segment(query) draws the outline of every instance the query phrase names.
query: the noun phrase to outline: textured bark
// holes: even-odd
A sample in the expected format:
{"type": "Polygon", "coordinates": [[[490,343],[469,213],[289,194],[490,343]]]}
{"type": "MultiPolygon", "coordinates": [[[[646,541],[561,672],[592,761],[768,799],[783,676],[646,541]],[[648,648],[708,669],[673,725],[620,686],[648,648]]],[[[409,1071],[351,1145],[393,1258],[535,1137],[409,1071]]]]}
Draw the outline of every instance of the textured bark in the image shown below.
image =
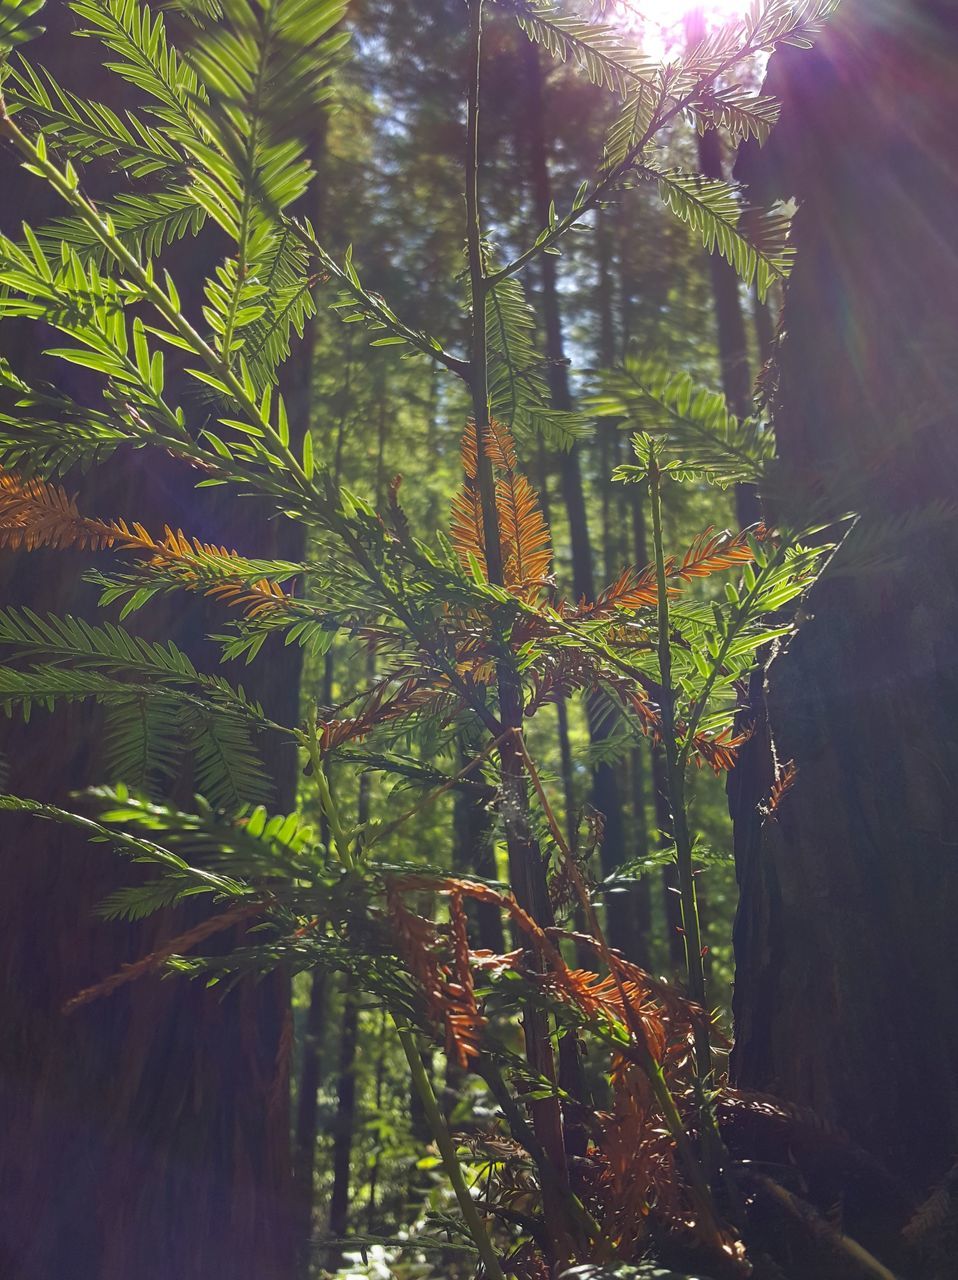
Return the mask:
{"type": "MultiPolygon", "coordinates": [[[[5,815],[0,830],[4,861],[4,890],[0,904],[0,1128],[0,1272],[13,1280],[129,1280],[193,1280],[227,1274],[237,1280],[263,1280],[288,1275],[288,1190],[287,983],[278,977],[240,987],[225,997],[198,984],[150,978],[66,1017],[60,1012],[67,998],[184,928],[192,913],[184,909],[134,926],[103,923],[93,909],[111,889],[135,874],[112,853],[51,825],[5,815]]],[[[76,481],[84,508],[96,515],[140,520],[156,531],[168,522],[202,538],[262,556],[290,555],[285,535],[261,508],[196,493],[191,471],[163,456],[121,452],[106,468],[76,481]]],[[[69,805],[71,790],[103,779],[97,750],[101,718],[86,708],[35,717],[28,728],[4,722],[1,747],[11,762],[10,790],[69,805]]],[[[69,552],[2,557],[0,579],[3,602],[93,616],[96,593],[79,579],[93,558],[69,552]]],[[[216,651],[201,638],[218,615],[204,604],[182,599],[142,611],[135,628],[147,637],[170,637],[206,669],[212,669],[216,651]]],[[[47,15],[51,32],[38,46],[38,55],[71,85],[102,81],[92,44],[69,38],[66,6],[55,6],[47,15]]],[[[50,335],[4,322],[3,352],[20,372],[54,378],[81,400],[94,389],[87,377],[39,356],[50,335]]],[[[296,723],[299,668],[274,652],[243,676],[247,688],[278,721],[296,723]]],[[[14,168],[12,157],[2,157],[2,180],[17,196],[2,209],[3,230],[13,233],[21,216],[39,223],[60,212],[41,183],[14,168]]],[[[187,308],[195,308],[202,269],[222,250],[209,240],[199,247],[179,247],[181,292],[187,308]]],[[[277,782],[277,806],[290,807],[295,791],[295,755],[285,747],[264,742],[267,765],[277,782]]],[[[185,775],[177,785],[177,799],[189,803],[192,781],[185,775]]]]}
{"type": "Polygon", "coordinates": [[[736,959],[734,1081],[814,1108],[918,1187],[948,1168],[958,1147],[958,1036],[953,1013],[958,977],[954,932],[958,895],[954,816],[958,753],[958,688],[953,644],[958,622],[955,518],[922,523],[917,515],[935,501],[954,499],[958,443],[955,401],[958,289],[958,150],[954,131],[958,34],[950,3],[846,0],[817,50],[776,54],[767,86],[784,99],[783,118],[766,155],[743,176],[759,184],[758,199],[793,194],[802,202],[794,231],[799,258],[787,292],[776,419],[781,455],[778,512],[817,487],[835,511],[856,506],[862,513],[858,538],[892,528],[898,562],[868,575],[853,572],[854,542],[841,552],[805,607],[808,616],[785,652],[775,655],[755,699],[758,727],[730,787],[741,901],[735,932],[736,959]],[[773,815],[763,819],[758,807],[771,790],[776,762],[794,761],[798,774],[773,815]]]}

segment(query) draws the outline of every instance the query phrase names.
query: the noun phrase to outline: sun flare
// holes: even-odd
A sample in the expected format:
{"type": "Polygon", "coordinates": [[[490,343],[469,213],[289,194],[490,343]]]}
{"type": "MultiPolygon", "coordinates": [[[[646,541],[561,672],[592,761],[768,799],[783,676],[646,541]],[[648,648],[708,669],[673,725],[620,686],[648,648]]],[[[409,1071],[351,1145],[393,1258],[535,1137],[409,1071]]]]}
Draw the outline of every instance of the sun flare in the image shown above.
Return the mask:
{"type": "Polygon", "coordinates": [[[737,16],[746,10],[748,0],[687,0],[641,0],[635,7],[649,22],[666,27],[679,23],[693,10],[702,10],[708,23],[718,23],[737,16]]]}
{"type": "Polygon", "coordinates": [[[695,12],[701,13],[707,30],[712,30],[728,21],[744,15],[748,7],[749,0],[633,0],[628,0],[621,8],[625,24],[635,27],[645,53],[654,58],[664,59],[681,51],[687,43],[687,34],[684,28],[685,20],[695,12]]]}

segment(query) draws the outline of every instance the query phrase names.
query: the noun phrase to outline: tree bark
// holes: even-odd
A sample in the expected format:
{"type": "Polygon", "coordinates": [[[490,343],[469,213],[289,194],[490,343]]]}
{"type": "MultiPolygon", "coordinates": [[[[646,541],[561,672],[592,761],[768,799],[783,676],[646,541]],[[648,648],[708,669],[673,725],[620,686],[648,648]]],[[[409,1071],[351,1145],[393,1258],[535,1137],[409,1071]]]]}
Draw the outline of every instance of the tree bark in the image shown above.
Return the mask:
{"type": "MultiPolygon", "coordinates": [[[[289,1274],[288,983],[278,974],[259,984],[245,983],[225,997],[198,984],[149,978],[65,1017],[61,1007],[70,996],[153,949],[189,922],[186,908],[134,925],[107,924],[94,916],[94,907],[131,873],[112,853],[53,826],[5,814],[0,831],[6,855],[0,917],[0,1127],[0,1273],[13,1280],[68,1276],[77,1280],[200,1280],[227,1273],[235,1280],[276,1280],[289,1274]]],[[[194,491],[195,473],[163,456],[121,451],[109,465],[76,482],[84,508],[94,514],[140,520],[156,531],[165,523],[257,556],[288,556],[286,532],[252,503],[235,505],[194,491]]],[[[36,716],[28,728],[4,722],[2,747],[11,762],[10,790],[70,806],[72,790],[101,780],[98,756],[102,719],[86,708],[36,716]]],[[[3,557],[0,570],[4,603],[93,617],[97,594],[79,578],[92,558],[68,551],[3,557]]],[[[136,631],[149,638],[171,638],[206,670],[214,668],[216,650],[201,638],[218,620],[215,608],[182,599],[138,614],[136,631]]],[[[59,367],[39,354],[49,335],[5,321],[2,352],[27,376],[56,377],[77,399],[100,392],[86,375],[59,367]]],[[[243,677],[247,689],[278,722],[297,722],[298,661],[278,661],[275,649],[243,677]]],[[[50,31],[36,47],[44,62],[73,87],[102,73],[70,33],[66,5],[45,13],[50,31]]],[[[62,212],[45,187],[2,157],[2,179],[18,195],[3,210],[4,231],[17,235],[21,217],[37,225],[62,212]]],[[[202,271],[215,254],[211,243],[176,247],[184,272],[175,270],[187,308],[195,308],[202,271]]],[[[276,807],[290,808],[295,797],[295,753],[284,745],[265,743],[267,765],[276,782],[276,807]]],[[[178,800],[190,804],[190,779],[177,784],[178,800]]]]}
{"type": "Polygon", "coordinates": [[[776,421],[781,459],[773,516],[786,517],[811,494],[835,514],[853,506],[861,522],[805,605],[805,620],[787,648],[772,659],[755,697],[757,729],[730,787],[741,901],[735,929],[736,959],[734,1081],[814,1108],[919,1189],[946,1171],[958,1148],[958,1033],[953,1013],[958,981],[954,928],[958,903],[954,780],[958,775],[958,695],[953,643],[958,627],[958,542],[954,519],[928,519],[928,508],[954,499],[958,452],[955,367],[958,362],[958,150],[955,133],[957,32],[952,5],[934,0],[846,0],[814,52],[783,51],[769,64],[768,89],[783,98],[783,118],[766,154],[745,173],[760,200],[793,194],[801,201],[794,232],[799,255],[786,298],[776,421]],[[856,546],[883,536],[890,559],[870,575],[855,570],[856,546]],[[762,816],[774,780],[791,761],[796,778],[771,815],[762,816]]]}

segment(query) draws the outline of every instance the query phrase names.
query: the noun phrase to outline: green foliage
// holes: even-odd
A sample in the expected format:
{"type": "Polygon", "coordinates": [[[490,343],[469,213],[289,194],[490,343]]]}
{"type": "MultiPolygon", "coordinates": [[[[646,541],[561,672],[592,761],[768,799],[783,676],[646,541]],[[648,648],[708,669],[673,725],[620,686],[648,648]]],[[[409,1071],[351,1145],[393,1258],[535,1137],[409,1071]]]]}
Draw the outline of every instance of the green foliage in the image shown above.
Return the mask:
{"type": "MultiPolygon", "coordinates": [[[[602,373],[599,391],[590,398],[589,407],[596,415],[612,417],[655,437],[661,458],[674,474],[677,469],[687,478],[700,477],[723,488],[742,483],[761,484],[774,454],[774,438],[767,424],[756,418],[740,420],[730,413],[722,394],[696,384],[689,374],[674,372],[658,360],[629,355],[620,369],[602,373]]],[[[648,466],[624,465],[617,470],[617,478],[627,481],[644,481],[648,466]]]]}
{"type": "Polygon", "coordinates": [[[43,7],[44,0],[1,0],[0,5],[0,68],[12,49],[35,38],[42,33],[43,28],[32,21],[43,7]]]}
{"type": "Polygon", "coordinates": [[[657,78],[658,66],[626,43],[619,30],[565,15],[559,6],[544,0],[505,0],[503,6],[514,11],[520,27],[530,38],[561,62],[571,62],[585,71],[592,83],[626,97],[635,83],[652,86],[657,78]]]}
{"type": "Polygon", "coordinates": [[[710,253],[718,251],[748,286],[755,283],[760,299],[764,301],[772,283],[788,278],[795,251],[787,244],[789,218],[782,212],[743,209],[736,184],[678,171],[660,172],[650,168],[642,168],[642,176],[658,181],[661,196],[671,210],[701,236],[703,244],[710,253]]]}
{"type": "MultiPolygon", "coordinates": [[[[220,909],[158,958],[179,973],[226,985],[276,970],[340,972],[393,1021],[462,1218],[490,1280],[504,1273],[421,1061],[421,1043],[437,1038],[457,1068],[478,1067],[493,1137],[509,1135],[510,1159],[468,1157],[505,1201],[516,1161],[535,1212],[571,1225],[566,1259],[597,1257],[611,1220],[622,1261],[639,1262],[657,1234],[692,1228],[707,1257],[726,1245],[706,1170],[685,1129],[692,1122],[709,1147],[712,1076],[701,959],[690,943],[690,1001],[609,951],[580,867],[602,840],[601,822],[559,824],[536,740],[539,712],[572,702],[615,726],[594,757],[617,761],[654,738],[665,754],[676,845],[605,878],[608,891],[664,859],[677,861],[693,939],[693,862],[713,861],[688,835],[684,779],[691,764],[727,771],[741,742],[742,689],[760,651],[795,628],[795,606],[832,548],[791,529],[699,534],[681,556],[665,551],[660,498],[672,479],[717,486],[763,482],[774,447],[765,423],[732,416],[722,398],[658,363],[633,359],[603,377],[587,414],[555,411],[520,272],[615,195],[657,181],[665,204],[763,294],[791,265],[784,218],[746,209],[738,188],[660,165],[657,149],[682,122],[764,140],[775,117],[774,103],[727,81],[732,69],[758,51],[802,41],[831,5],[766,0],[666,68],[650,64],[621,33],[533,0],[502,0],[531,39],[622,100],[598,171],[513,259],[493,266],[471,168],[468,239],[470,315],[454,317],[469,356],[456,354],[363,282],[349,247],[338,260],[293,208],[310,187],[310,147],[347,39],[342,0],[231,0],[186,5],[189,31],[175,48],[162,12],[133,0],[70,0],[83,36],[106,48],[106,65],[137,97],[122,116],[22,61],[6,74],[0,135],[64,207],[53,223],[0,239],[0,317],[58,330],[70,343],[46,351],[54,369],[77,365],[101,394],[68,392],[0,365],[0,546],[123,556],[119,569],[87,571],[121,621],[174,592],[201,596],[233,617],[207,637],[223,661],[282,661],[280,639],[309,658],[304,722],[275,724],[237,683],[199,670],[178,646],[142,639],[123,626],[10,608],[0,611],[0,705],[8,714],[91,700],[105,712],[99,739],[105,785],[86,794],[98,818],[8,796],[1,807],[68,824],[152,867],[153,878],[112,892],[103,913],[134,922],[202,896],[220,909]],[[430,464],[451,452],[441,426],[472,411],[448,538],[421,537],[385,459],[389,401],[383,383],[403,376],[383,354],[362,356],[379,399],[340,407],[336,441],[290,419],[283,366],[315,310],[318,287],[331,285],[326,309],[400,355],[424,355],[457,380],[430,404],[430,464]],[[654,566],[630,565],[594,599],[569,600],[554,575],[552,531],[516,451],[537,442],[567,450],[584,438],[592,414],[634,429],[638,466],[620,466],[617,478],[647,485],[653,524],[654,566]],[[204,486],[229,486],[303,534],[303,560],[241,554],[177,531],[91,516],[50,478],[110,465],[120,446],[171,453],[204,486]],[[581,1085],[555,1077],[554,1035],[589,1036],[601,1087],[625,1111],[592,1114],[596,1160],[609,1169],[616,1124],[632,1124],[645,1180],[628,1192],[641,1211],[623,1215],[605,1178],[580,1202],[530,1134],[562,1130],[564,1101],[591,1108],[581,1085]],[[483,874],[456,873],[409,836],[452,802],[475,804],[462,823],[506,844],[509,892],[491,846],[483,874]],[[322,823],[321,841],[297,814],[268,814],[265,751],[279,737],[307,761],[306,793],[322,823]],[[169,250],[204,230],[220,256],[203,278],[198,316],[182,303],[169,250]],[[357,417],[360,451],[378,434],[374,502],[344,483],[343,448],[349,415],[357,417]],[[515,930],[518,949],[499,957],[472,945],[467,907],[515,930]],[[574,924],[597,972],[567,966],[555,924],[574,924]],[[197,955],[190,949],[241,918],[253,921],[240,942],[197,955]],[[86,165],[112,172],[113,187],[94,203],[86,194],[86,165]],[[370,804],[372,774],[394,786],[385,814],[370,804]],[[182,779],[198,795],[190,810],[162,799],[182,779]],[[315,671],[332,647],[342,675],[315,671]],[[436,899],[448,904],[448,924],[437,923],[436,899]]],[[[542,1236],[508,1217],[509,1244],[535,1264],[542,1236]]],[[[478,74],[482,15],[472,0],[468,30],[478,74]]],[[[2,35],[35,7],[0,9],[2,35]]],[[[474,96],[468,134],[479,129],[474,96]]]]}
{"type": "Polygon", "coordinates": [[[551,446],[564,450],[570,450],[577,440],[587,437],[591,428],[586,414],[549,408],[549,394],[544,375],[544,360],[535,348],[535,317],[519,281],[505,278],[490,289],[486,314],[490,411],[495,418],[511,428],[522,439],[537,431],[551,446]]]}

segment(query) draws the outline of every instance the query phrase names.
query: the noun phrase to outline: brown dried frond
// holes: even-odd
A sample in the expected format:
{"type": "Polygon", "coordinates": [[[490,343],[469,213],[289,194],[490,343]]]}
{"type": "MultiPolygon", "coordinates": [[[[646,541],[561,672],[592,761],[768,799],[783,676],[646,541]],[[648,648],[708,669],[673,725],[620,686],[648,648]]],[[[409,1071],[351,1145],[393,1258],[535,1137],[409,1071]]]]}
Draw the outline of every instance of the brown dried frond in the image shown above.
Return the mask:
{"type": "Polygon", "coordinates": [[[399,941],[401,954],[422,993],[427,1013],[431,1021],[444,1029],[447,1051],[463,1070],[480,1053],[480,1037],[486,1021],[478,1009],[470,966],[466,922],[461,893],[454,889],[451,895],[450,917],[452,940],[452,966],[442,963],[439,955],[441,942],[438,930],[433,922],[408,910],[400,897],[399,886],[395,882],[387,887],[387,911],[399,941]]]}
{"type": "Polygon", "coordinates": [[[525,707],[525,716],[532,716],[544,705],[566,699],[581,689],[593,689],[599,682],[599,673],[595,657],[587,651],[569,646],[544,652],[530,672],[531,692],[525,707]]]}
{"type": "Polygon", "coordinates": [[[485,574],[486,566],[481,504],[477,483],[468,477],[453,497],[450,518],[450,539],[461,565],[468,571],[471,557],[475,557],[485,574]]]}
{"type": "Polygon", "coordinates": [[[611,956],[614,969],[626,984],[643,993],[642,1000],[652,999],[661,1007],[663,1020],[680,1036],[685,1036],[708,1015],[701,1007],[672,986],[612,951],[611,956]]]}
{"type": "Polygon", "coordinates": [[[779,769],[774,783],[771,789],[768,801],[762,807],[762,811],[766,817],[774,815],[777,811],[782,799],[792,787],[796,779],[798,771],[794,760],[790,760],[783,767],[779,769]]]}
{"type": "Polygon", "coordinates": [[[503,556],[503,568],[506,585],[518,590],[531,589],[531,598],[535,598],[549,574],[552,558],[550,531],[540,508],[537,494],[525,476],[514,472],[510,472],[496,481],[496,503],[498,512],[503,556]]]}
{"type": "Polygon", "coordinates": [[[263,912],[265,903],[258,901],[251,904],[247,902],[240,903],[222,913],[201,922],[189,930],[177,936],[138,961],[123,965],[120,970],[102,981],[82,990],[65,1003],[62,1011],[69,1013],[84,1005],[104,996],[110,995],[120,987],[156,971],[174,955],[185,953],[206,939],[263,912]]]}
{"type": "Polygon", "coordinates": [[[441,1023],[443,1014],[442,982],[439,962],[437,957],[438,937],[434,923],[408,910],[395,886],[387,885],[387,912],[398,941],[401,954],[422,993],[427,1013],[432,1021],[441,1023]]]}
{"type": "Polygon", "coordinates": [[[754,557],[749,542],[749,534],[745,532],[734,535],[726,530],[716,534],[711,526],[697,536],[681,562],[674,565],[670,575],[687,582],[751,561],[754,557]]]}
{"type": "Polygon", "coordinates": [[[505,909],[552,970],[560,976],[568,974],[569,970],[560,952],[539,924],[520,906],[511,893],[500,893],[488,886],[466,881],[449,881],[459,885],[464,895],[478,901],[494,903],[505,909]]]}
{"type": "Polygon", "coordinates": [[[658,710],[645,690],[637,683],[618,673],[603,672],[604,683],[613,690],[626,708],[635,714],[644,733],[652,737],[655,742],[659,740],[661,728],[661,718],[658,710]]]}
{"type": "Polygon", "coordinates": [[[466,423],[460,443],[460,454],[462,466],[467,479],[475,482],[478,474],[478,438],[477,427],[475,419],[471,418],[466,423]]]}
{"type": "Polygon", "coordinates": [[[280,585],[271,579],[264,578],[254,582],[224,581],[206,589],[205,594],[222,602],[243,608],[247,616],[253,618],[282,608],[288,604],[290,598],[280,585]]]}
{"type": "Polygon", "coordinates": [[[515,471],[517,464],[517,456],[515,442],[510,429],[504,424],[492,418],[488,426],[484,447],[484,452],[495,467],[505,471],[515,471]]]}
{"type": "Polygon", "coordinates": [[[250,617],[285,604],[289,598],[280,585],[265,578],[251,582],[239,573],[233,578],[219,570],[214,574],[203,558],[243,562],[237,552],[199,541],[167,526],[161,539],[155,539],[140,522],[108,521],[83,516],[63,487],[34,478],[26,479],[0,468],[0,548],[32,551],[39,548],[89,550],[113,549],[127,551],[144,558],[147,564],[171,569],[181,578],[184,587],[244,608],[250,617]]]}
{"type": "MultiPolygon", "coordinates": [[[[558,949],[542,928],[516,901],[511,893],[503,893],[481,883],[448,877],[439,880],[410,874],[393,878],[391,883],[395,891],[418,890],[449,893],[457,889],[465,898],[496,905],[507,912],[532,945],[552,970],[558,973],[568,973],[568,968],[558,949]]],[[[504,956],[502,960],[511,961],[512,956],[504,956]]]]}
{"type": "Polygon", "coordinates": [[[499,954],[487,949],[474,950],[469,953],[472,966],[476,969],[497,975],[511,969],[515,969],[521,960],[524,951],[520,948],[511,952],[499,954]]]}
{"type": "Polygon", "coordinates": [[[319,721],[319,746],[324,753],[347,742],[363,738],[377,727],[407,715],[426,712],[454,714],[461,704],[460,699],[453,693],[446,676],[405,665],[382,677],[357,699],[352,699],[338,709],[358,703],[357,713],[349,717],[331,716],[319,721]]]}
{"type": "MultiPolygon", "coordinates": [[[[526,477],[518,472],[515,444],[509,431],[503,424],[494,421],[489,424],[483,445],[485,455],[500,473],[494,485],[505,585],[515,590],[530,592],[533,600],[549,574],[552,556],[550,532],[541,511],[536,492],[526,477]]],[[[484,525],[478,478],[478,443],[476,423],[471,419],[466,425],[461,442],[461,457],[465,479],[451,503],[450,538],[461,564],[468,570],[471,556],[485,569],[486,563],[484,525]]]]}
{"type": "Polygon", "coordinates": [[[155,539],[139,521],[129,525],[123,520],[112,521],[110,526],[114,531],[114,543],[118,548],[144,556],[148,564],[172,570],[181,578],[184,587],[244,608],[248,616],[253,617],[285,605],[290,598],[279,584],[265,578],[253,582],[238,573],[235,577],[224,575],[220,569],[212,570],[209,559],[242,564],[243,558],[236,551],[191,538],[181,530],[165,526],[162,539],[155,539]]]}
{"type": "Polygon", "coordinates": [[[116,536],[112,525],[82,516],[77,507],[75,499],[69,496],[63,487],[34,478],[26,479],[13,472],[0,469],[0,548],[31,551],[39,548],[97,550],[112,546],[116,536]]]}
{"type": "MultiPolygon", "coordinates": [[[[628,566],[623,569],[618,578],[598,595],[594,603],[580,601],[568,615],[577,619],[600,618],[611,613],[616,609],[633,610],[655,605],[658,598],[655,566],[648,566],[641,570],[634,566],[628,566]]],[[[670,595],[678,594],[676,589],[670,589],[670,595]]]]}
{"type": "Polygon", "coordinates": [[[446,1017],[447,1039],[460,1067],[466,1069],[470,1057],[477,1057],[479,1053],[478,1035],[484,1024],[478,1009],[471,967],[466,916],[461,889],[455,888],[450,892],[450,923],[451,927],[454,983],[447,984],[447,993],[453,998],[447,1001],[446,1017]]]}
{"type": "Polygon", "coordinates": [[[614,1111],[600,1115],[600,1133],[595,1147],[600,1169],[598,1187],[603,1237],[612,1241],[622,1256],[634,1256],[648,1236],[650,1215],[666,1225],[684,1225],[689,1219],[684,1184],[677,1171],[674,1144],[657,1112],[647,1076],[624,1055],[617,1055],[612,1064],[611,1077],[614,1101],[614,1111]]]}
{"type": "Polygon", "coordinates": [[[560,989],[560,994],[576,1003],[588,1017],[600,1014],[610,1016],[617,1002],[616,982],[610,975],[602,976],[592,971],[583,969],[575,969],[568,972],[560,989]]]}
{"type": "Polygon", "coordinates": [[[698,767],[707,764],[717,774],[731,770],[734,766],[739,748],[751,738],[752,728],[750,727],[737,733],[731,728],[723,730],[718,734],[710,737],[704,734],[696,734],[693,739],[694,759],[698,767]]]}

